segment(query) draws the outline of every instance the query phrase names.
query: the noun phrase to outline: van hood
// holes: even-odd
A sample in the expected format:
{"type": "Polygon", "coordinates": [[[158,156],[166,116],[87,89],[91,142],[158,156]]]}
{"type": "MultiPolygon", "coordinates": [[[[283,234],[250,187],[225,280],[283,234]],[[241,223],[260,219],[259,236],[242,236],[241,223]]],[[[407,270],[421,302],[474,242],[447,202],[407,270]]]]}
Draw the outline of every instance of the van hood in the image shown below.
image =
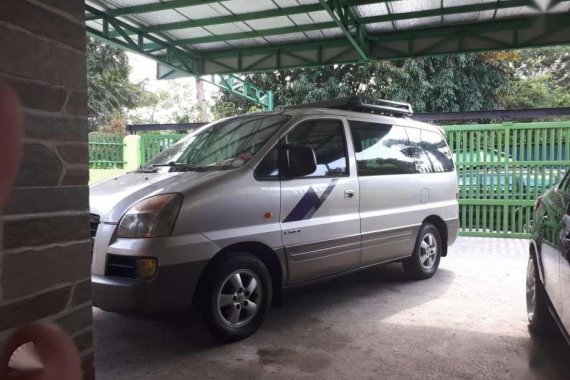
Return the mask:
{"type": "Polygon", "coordinates": [[[112,223],[118,223],[125,212],[141,200],[154,195],[176,192],[183,192],[183,190],[188,190],[190,183],[201,183],[208,178],[220,176],[221,171],[211,172],[175,172],[149,173],[131,172],[90,186],[90,212],[99,216],[101,222],[112,223]]]}

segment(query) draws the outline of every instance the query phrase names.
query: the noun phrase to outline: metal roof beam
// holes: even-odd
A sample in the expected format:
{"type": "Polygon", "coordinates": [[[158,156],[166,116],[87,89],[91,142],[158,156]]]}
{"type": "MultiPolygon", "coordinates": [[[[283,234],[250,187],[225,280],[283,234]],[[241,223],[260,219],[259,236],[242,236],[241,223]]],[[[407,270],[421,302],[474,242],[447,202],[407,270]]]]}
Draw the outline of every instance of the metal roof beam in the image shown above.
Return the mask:
{"type": "MultiPolygon", "coordinates": [[[[466,52],[487,51],[533,47],[537,46],[570,44],[570,14],[547,14],[517,19],[499,20],[482,23],[461,24],[443,27],[439,26],[405,31],[400,31],[370,35],[370,58],[375,59],[398,59],[416,56],[433,56],[466,52]]],[[[233,49],[202,54],[205,72],[258,72],[338,64],[358,63],[363,61],[346,38],[299,43],[275,44],[259,47],[233,49]]]]}
{"type": "MultiPolygon", "coordinates": [[[[477,12],[489,10],[513,8],[525,6],[532,6],[529,4],[534,4],[534,0],[511,0],[495,3],[480,3],[476,4],[432,9],[428,10],[384,15],[361,18],[358,25],[353,27],[362,29],[367,24],[372,23],[396,21],[418,18],[477,12]]],[[[346,26],[334,16],[335,21],[315,24],[308,24],[255,31],[243,32],[176,40],[174,44],[179,46],[215,42],[235,40],[300,32],[312,31],[338,27],[340,22],[344,32],[352,36],[349,30],[350,24],[346,26]]],[[[147,31],[152,31],[160,26],[154,27],[147,27],[147,31]]],[[[196,20],[195,22],[199,22],[202,20],[196,20]]]]}
{"type": "Polygon", "coordinates": [[[172,69],[191,75],[225,90],[242,97],[269,110],[273,109],[273,93],[263,89],[238,77],[229,74],[215,75],[201,75],[201,59],[193,56],[188,52],[173,46],[170,42],[162,40],[136,27],[115,18],[86,4],[86,10],[93,20],[100,20],[103,25],[102,31],[87,25],[87,33],[105,42],[110,43],[122,49],[129,50],[152,59],[157,62],[172,69]],[[145,48],[145,40],[151,41],[156,47],[149,49],[145,48]],[[110,28],[118,33],[119,37],[110,37],[110,28]],[[159,55],[153,54],[163,50],[165,54],[159,55]],[[136,40],[129,37],[133,34],[137,35],[136,40]]]}
{"type": "Polygon", "coordinates": [[[358,53],[363,60],[367,60],[369,49],[366,27],[361,22],[345,0],[319,0],[321,5],[327,12],[341,30],[347,39],[358,53]]]}

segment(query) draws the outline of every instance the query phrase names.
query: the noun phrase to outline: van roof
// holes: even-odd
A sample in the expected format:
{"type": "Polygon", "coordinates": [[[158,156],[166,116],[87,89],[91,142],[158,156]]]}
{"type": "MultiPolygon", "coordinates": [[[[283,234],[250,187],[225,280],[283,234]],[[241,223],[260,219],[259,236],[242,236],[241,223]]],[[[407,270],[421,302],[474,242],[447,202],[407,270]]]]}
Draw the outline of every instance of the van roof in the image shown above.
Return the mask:
{"type": "Polygon", "coordinates": [[[442,128],[438,126],[429,124],[414,120],[408,117],[398,117],[366,113],[344,110],[325,108],[289,108],[282,111],[277,111],[276,113],[298,117],[315,115],[316,116],[328,116],[326,115],[343,116],[352,120],[375,122],[385,124],[391,124],[409,127],[420,128],[445,134],[442,128]]]}

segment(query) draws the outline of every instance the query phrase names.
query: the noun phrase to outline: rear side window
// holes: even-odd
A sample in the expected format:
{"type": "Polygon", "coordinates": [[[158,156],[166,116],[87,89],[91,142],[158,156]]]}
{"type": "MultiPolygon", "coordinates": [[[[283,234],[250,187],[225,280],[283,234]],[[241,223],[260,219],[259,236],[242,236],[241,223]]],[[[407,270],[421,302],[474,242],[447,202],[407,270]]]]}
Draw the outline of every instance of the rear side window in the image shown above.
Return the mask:
{"type": "Polygon", "coordinates": [[[431,162],[435,172],[450,172],[454,170],[454,166],[451,153],[442,134],[436,132],[425,130],[421,130],[421,146],[426,153],[431,162]]]}
{"type": "Polygon", "coordinates": [[[375,123],[355,121],[350,121],[350,125],[354,143],[357,163],[358,173],[361,176],[404,174],[416,173],[416,168],[413,150],[404,127],[375,123]]]}
{"type": "Polygon", "coordinates": [[[286,135],[284,143],[286,144],[310,147],[314,150],[317,161],[317,168],[315,172],[305,177],[323,177],[348,176],[348,167],[346,143],[343,125],[340,120],[312,120],[301,123],[286,135]]]}
{"type": "Polygon", "coordinates": [[[431,173],[436,172],[428,155],[422,146],[421,133],[420,129],[412,128],[406,128],[407,133],[412,146],[415,160],[416,170],[419,173],[431,173]]]}

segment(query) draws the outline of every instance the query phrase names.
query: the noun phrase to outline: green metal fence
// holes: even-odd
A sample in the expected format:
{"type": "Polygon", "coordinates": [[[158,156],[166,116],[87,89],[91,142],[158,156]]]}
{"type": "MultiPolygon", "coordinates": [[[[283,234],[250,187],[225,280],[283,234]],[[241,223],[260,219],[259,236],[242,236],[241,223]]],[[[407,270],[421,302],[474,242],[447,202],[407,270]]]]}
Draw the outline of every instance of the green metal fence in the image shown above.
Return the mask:
{"type": "Polygon", "coordinates": [[[183,134],[155,135],[149,134],[141,135],[141,162],[145,163],[153,158],[185,136],[187,136],[183,134]]]}
{"type": "Polygon", "coordinates": [[[549,122],[547,123],[534,123],[446,126],[445,128],[449,145],[454,153],[459,181],[459,194],[461,235],[469,236],[527,237],[532,218],[532,210],[536,197],[560,180],[570,163],[570,122],[549,122]]]}
{"type": "Polygon", "coordinates": [[[123,168],[123,151],[124,145],[123,141],[124,135],[120,134],[114,134],[94,132],[89,134],[89,165],[91,169],[119,169],[123,168]]]}

